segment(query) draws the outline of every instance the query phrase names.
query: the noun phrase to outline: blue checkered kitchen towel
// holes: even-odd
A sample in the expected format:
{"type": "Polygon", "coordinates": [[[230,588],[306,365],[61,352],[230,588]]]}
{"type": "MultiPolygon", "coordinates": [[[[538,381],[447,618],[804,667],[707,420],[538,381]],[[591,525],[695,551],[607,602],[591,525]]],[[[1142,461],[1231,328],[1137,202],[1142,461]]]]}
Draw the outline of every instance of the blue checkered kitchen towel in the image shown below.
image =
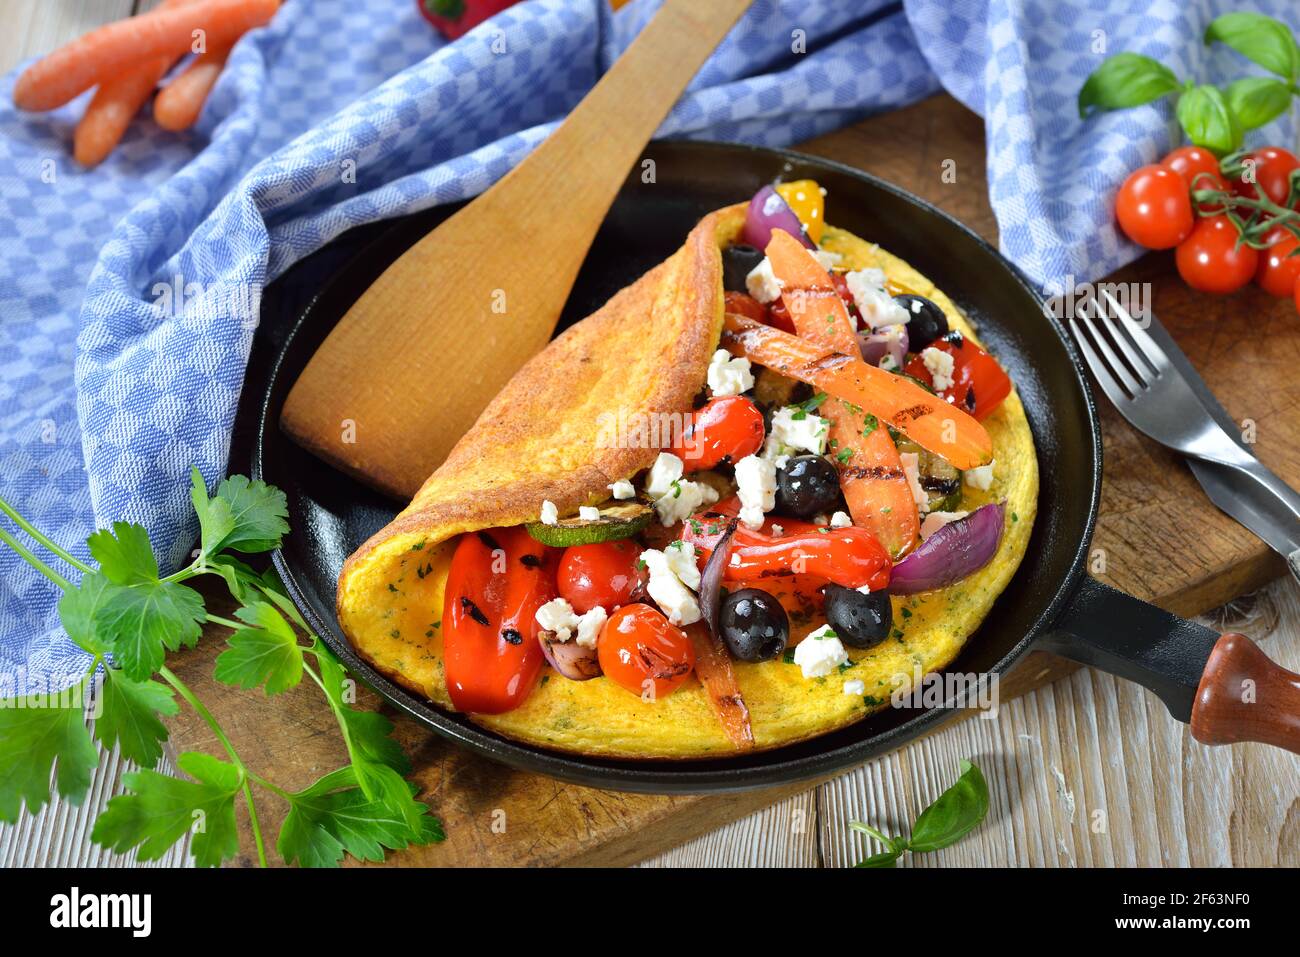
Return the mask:
{"type": "MultiPolygon", "coordinates": [[[[654,13],[656,0],[639,0],[613,15],[602,0],[535,0],[510,9],[455,43],[446,44],[420,18],[412,0],[287,0],[273,23],[239,43],[195,130],[177,136],[138,121],[108,162],[88,173],[71,162],[71,133],[85,99],[48,115],[20,115],[10,105],[14,73],[0,89],[0,492],[61,543],[80,543],[96,528],[118,518],[146,525],[164,568],[181,565],[197,533],[185,489],[191,462],[212,482],[223,473],[261,288],[293,263],[353,226],[472,196],[490,185],[547,135],[654,13]],[[183,309],[197,295],[205,308],[183,309]]],[[[1242,70],[1241,60],[1212,61],[1197,40],[1205,24],[1234,0],[759,0],[698,75],[659,133],[785,146],[946,88],[987,120],[988,176],[1006,253],[1039,281],[1105,272],[1136,255],[1111,226],[1107,197],[1128,170],[1171,146],[1169,110],[1152,106],[1080,125],[1073,104],[1081,79],[1098,63],[1097,30],[1113,49],[1136,49],[1162,58],[1181,74],[1220,80],[1242,70]]],[[[9,695],[78,676],[82,657],[59,630],[52,585],[0,548],[0,680],[9,695]]],[[[1263,12],[1297,14],[1290,0],[1256,0],[1263,12]]],[[[1290,129],[1262,134],[1289,143],[1290,129]]]]}

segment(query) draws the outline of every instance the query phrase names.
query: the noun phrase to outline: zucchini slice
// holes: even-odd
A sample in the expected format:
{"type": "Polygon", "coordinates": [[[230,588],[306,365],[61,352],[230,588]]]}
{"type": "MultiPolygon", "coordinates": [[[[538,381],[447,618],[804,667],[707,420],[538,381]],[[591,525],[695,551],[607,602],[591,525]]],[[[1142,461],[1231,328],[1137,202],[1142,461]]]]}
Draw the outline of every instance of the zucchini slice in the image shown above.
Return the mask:
{"type": "Polygon", "coordinates": [[[543,544],[554,547],[566,547],[591,544],[627,538],[639,532],[648,525],[653,515],[653,509],[647,504],[637,501],[620,501],[610,500],[599,508],[600,516],[595,519],[583,519],[575,515],[560,519],[556,524],[550,525],[539,522],[528,523],[525,527],[530,536],[543,544]]]}

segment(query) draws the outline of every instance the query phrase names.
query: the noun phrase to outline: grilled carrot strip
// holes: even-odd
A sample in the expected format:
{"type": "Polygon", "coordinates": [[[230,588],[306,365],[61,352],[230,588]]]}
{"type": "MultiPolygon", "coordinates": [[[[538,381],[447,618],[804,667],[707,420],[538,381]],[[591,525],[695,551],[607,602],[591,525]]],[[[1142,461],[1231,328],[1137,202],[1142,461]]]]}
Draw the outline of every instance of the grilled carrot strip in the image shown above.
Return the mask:
{"type": "Polygon", "coordinates": [[[720,345],[733,354],[810,384],[834,397],[862,406],[865,411],[961,469],[973,468],[992,461],[992,442],[985,428],[968,414],[907,380],[867,364],[861,358],[830,350],[743,316],[727,313],[720,345]]]}
{"type": "MultiPolygon", "coordinates": [[[[870,530],[895,558],[911,548],[919,536],[919,514],[896,447],[887,429],[872,427],[862,409],[839,398],[822,405],[820,413],[830,420],[829,440],[831,452],[840,474],[840,484],[854,524],[870,530]]],[[[801,243],[784,231],[774,230],[766,252],[776,276],[782,283],[782,298],[801,338],[848,355],[858,355],[858,345],[847,310],[825,270],[801,243]]]]}
{"type": "Polygon", "coordinates": [[[693,643],[696,655],[695,670],[698,678],[708,694],[725,732],[736,750],[746,750],[754,748],[754,739],[749,713],[737,683],[730,655],[720,639],[714,637],[705,623],[697,622],[685,628],[693,643]]]}

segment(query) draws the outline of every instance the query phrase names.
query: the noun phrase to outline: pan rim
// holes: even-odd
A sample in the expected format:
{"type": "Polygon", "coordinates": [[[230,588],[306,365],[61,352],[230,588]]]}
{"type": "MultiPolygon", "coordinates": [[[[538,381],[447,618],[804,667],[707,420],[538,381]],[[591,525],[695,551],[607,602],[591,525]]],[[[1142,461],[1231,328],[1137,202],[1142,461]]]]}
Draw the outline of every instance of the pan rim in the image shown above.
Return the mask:
{"type": "MultiPolygon", "coordinates": [[[[912,740],[956,716],[952,700],[920,712],[893,727],[825,750],[782,759],[783,747],[740,758],[707,758],[708,768],[695,761],[617,760],[557,752],[510,740],[445,711],[394,682],[360,657],[341,633],[335,620],[322,619],[282,549],[275,549],[271,559],[289,595],[314,630],[347,667],[389,703],[427,729],[459,745],[518,770],[540,773],[576,784],[629,792],[671,794],[741,791],[830,776],[912,740]]],[[[1069,358],[1091,436],[1091,467],[1086,521],[1068,568],[1031,628],[987,670],[1001,677],[1047,633],[1077,589],[1095,528],[1100,497],[1102,456],[1101,433],[1094,396],[1088,386],[1082,360],[1072,340],[1056,322],[1045,320],[1069,358]]],[[[1041,306],[1043,298],[1026,276],[988,241],[949,214],[904,189],[874,175],[839,162],[793,150],[699,140],[667,139],[651,141],[645,152],[662,150],[766,157],[774,162],[824,168],[887,193],[935,218],[1002,264],[1022,291],[1041,306]]],[[[347,271],[344,267],[307,300],[274,356],[258,406],[250,469],[254,478],[265,480],[268,435],[279,435],[273,395],[294,342],[347,271]]]]}

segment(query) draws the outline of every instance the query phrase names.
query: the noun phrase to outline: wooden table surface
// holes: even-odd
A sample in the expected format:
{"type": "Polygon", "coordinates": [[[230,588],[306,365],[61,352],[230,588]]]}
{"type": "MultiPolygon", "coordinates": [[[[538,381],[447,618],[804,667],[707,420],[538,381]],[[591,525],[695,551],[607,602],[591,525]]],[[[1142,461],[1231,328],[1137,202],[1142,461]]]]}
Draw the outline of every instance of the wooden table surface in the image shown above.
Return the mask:
{"type": "MultiPolygon", "coordinates": [[[[862,840],[847,829],[848,820],[864,819],[886,830],[903,828],[952,779],[959,759],[975,759],[989,779],[994,804],[988,824],[955,848],[911,859],[912,866],[1005,865],[1300,865],[1300,758],[1258,746],[1203,748],[1145,690],[1086,668],[1003,706],[997,720],[966,720],[902,750],[645,861],[646,866],[847,865],[863,856],[862,840]]],[[[948,158],[977,156],[984,132],[980,120],[941,96],[874,122],[870,136],[850,128],[801,148],[861,166],[919,192],[987,236],[996,235],[979,162],[959,164],[957,188],[935,196],[941,162],[948,158]],[[889,143],[909,142],[905,152],[890,148],[889,143]]],[[[61,802],[0,831],[0,867],[49,864],[129,866],[132,858],[109,854],[87,841],[92,818],[119,789],[123,763],[114,754],[101,764],[86,804],[77,809],[61,802]]],[[[150,2],[140,0],[0,0],[0,70],[150,2]]],[[[1265,649],[1282,664],[1300,671],[1300,591],[1286,579],[1212,615],[1213,624],[1269,638],[1265,649]]],[[[1226,522],[1212,531],[1214,546],[1234,567],[1216,569],[1213,587],[1194,587],[1166,602],[1182,611],[1204,606],[1212,594],[1219,601],[1270,576],[1279,566],[1257,550],[1238,561],[1249,535],[1226,522]]],[[[1108,476],[1108,496],[1129,495],[1129,484],[1160,473],[1164,499],[1200,494],[1182,465],[1169,472],[1155,455],[1145,476],[1108,476]]],[[[1140,442],[1103,403],[1108,445],[1140,442]]],[[[1142,543],[1106,541],[1121,562],[1135,556],[1142,543]]],[[[160,863],[184,863],[179,848],[160,863]]]]}

